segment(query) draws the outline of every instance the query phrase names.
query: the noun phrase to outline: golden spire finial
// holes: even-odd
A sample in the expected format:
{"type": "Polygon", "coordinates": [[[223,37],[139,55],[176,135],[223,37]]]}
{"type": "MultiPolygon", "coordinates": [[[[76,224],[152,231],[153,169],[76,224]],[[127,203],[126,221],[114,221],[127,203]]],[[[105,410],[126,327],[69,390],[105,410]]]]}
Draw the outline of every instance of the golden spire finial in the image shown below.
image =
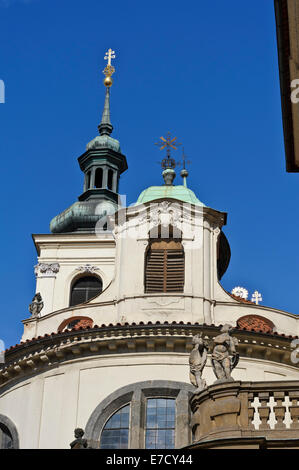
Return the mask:
{"type": "Polygon", "coordinates": [[[111,64],[111,59],[113,59],[117,56],[115,56],[115,51],[113,51],[110,47],[107,52],[105,54],[104,60],[106,60],[108,61],[107,65],[103,71],[104,75],[105,75],[104,84],[106,87],[110,87],[111,86],[113,82],[111,77],[115,71],[115,69],[111,64]]]}

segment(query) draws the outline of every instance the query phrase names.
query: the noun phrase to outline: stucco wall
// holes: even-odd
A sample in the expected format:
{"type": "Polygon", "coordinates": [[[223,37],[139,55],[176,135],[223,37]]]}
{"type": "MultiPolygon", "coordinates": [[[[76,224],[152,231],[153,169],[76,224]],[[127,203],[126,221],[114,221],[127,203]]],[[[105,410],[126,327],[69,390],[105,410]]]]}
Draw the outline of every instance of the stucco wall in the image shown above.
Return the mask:
{"type": "MultiPolygon", "coordinates": [[[[169,380],[189,383],[188,354],[145,353],[137,354],[109,355],[86,360],[78,359],[50,369],[46,372],[23,379],[18,383],[12,386],[7,385],[1,392],[0,399],[0,414],[7,416],[15,425],[18,431],[20,440],[20,448],[67,448],[72,440],[75,427],[85,427],[90,416],[99,403],[116,390],[126,385],[148,380],[169,380]]],[[[298,378],[298,370],[290,366],[284,366],[272,362],[253,359],[241,359],[233,374],[236,380],[256,381],[289,379],[294,380],[298,378]]],[[[204,374],[209,386],[215,379],[209,360],[204,374]]]]}

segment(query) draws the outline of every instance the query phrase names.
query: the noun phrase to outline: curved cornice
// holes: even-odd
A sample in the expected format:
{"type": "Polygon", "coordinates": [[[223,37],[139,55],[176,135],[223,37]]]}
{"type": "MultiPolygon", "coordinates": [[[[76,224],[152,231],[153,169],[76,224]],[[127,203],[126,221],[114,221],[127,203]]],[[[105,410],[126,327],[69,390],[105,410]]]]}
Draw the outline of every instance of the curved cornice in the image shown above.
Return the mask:
{"type": "MultiPolygon", "coordinates": [[[[213,325],[184,323],[145,323],[136,324],[124,324],[95,326],[92,328],[67,330],[61,333],[54,333],[26,341],[7,350],[5,354],[5,363],[0,369],[0,384],[4,384],[43,372],[62,363],[78,360],[87,360],[98,356],[118,354],[161,353],[189,354],[192,348],[192,336],[201,332],[211,340],[218,333],[221,325],[217,326],[213,325]]],[[[282,364],[297,368],[291,361],[291,342],[294,337],[287,337],[283,335],[261,333],[245,330],[235,329],[233,335],[239,339],[238,351],[241,357],[270,361],[274,363],[282,364]]]]}

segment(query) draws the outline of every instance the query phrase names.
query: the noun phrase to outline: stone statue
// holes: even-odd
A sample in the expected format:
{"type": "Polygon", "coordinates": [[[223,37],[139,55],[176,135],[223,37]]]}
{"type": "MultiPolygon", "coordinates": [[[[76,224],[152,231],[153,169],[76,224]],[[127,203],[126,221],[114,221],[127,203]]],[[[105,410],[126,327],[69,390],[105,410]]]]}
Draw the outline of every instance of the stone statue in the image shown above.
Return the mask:
{"type": "Polygon", "coordinates": [[[239,359],[239,355],[236,351],[236,347],[238,343],[237,338],[231,337],[231,332],[233,328],[230,325],[226,324],[221,328],[219,335],[213,338],[213,346],[211,358],[212,362],[213,369],[217,379],[215,383],[234,381],[231,375],[232,370],[235,368],[238,363],[239,359]]]}
{"type": "Polygon", "coordinates": [[[41,295],[40,293],[37,293],[32,300],[32,302],[29,306],[29,311],[32,315],[33,319],[34,318],[38,317],[41,311],[44,306],[41,295]]]}
{"type": "Polygon", "coordinates": [[[206,363],[207,359],[208,346],[206,342],[202,337],[202,332],[200,335],[196,335],[192,338],[192,342],[193,348],[191,352],[189,357],[190,373],[190,381],[196,388],[194,393],[199,392],[206,388],[206,381],[202,377],[202,373],[206,363]]]}
{"type": "Polygon", "coordinates": [[[70,443],[71,450],[72,449],[83,449],[87,448],[87,439],[83,438],[84,432],[85,431],[81,428],[76,428],[74,432],[74,435],[76,439],[70,443]]]}

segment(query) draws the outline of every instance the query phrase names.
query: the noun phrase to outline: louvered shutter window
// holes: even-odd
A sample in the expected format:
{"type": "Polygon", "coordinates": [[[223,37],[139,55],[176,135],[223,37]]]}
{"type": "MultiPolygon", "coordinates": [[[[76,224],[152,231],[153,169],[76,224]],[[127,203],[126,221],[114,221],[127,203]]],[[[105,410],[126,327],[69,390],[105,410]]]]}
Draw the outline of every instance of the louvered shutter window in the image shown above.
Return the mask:
{"type": "Polygon", "coordinates": [[[170,292],[183,292],[184,288],[184,252],[181,243],[172,241],[169,242],[162,241],[158,242],[153,242],[148,249],[146,257],[145,280],[145,292],[149,293],[170,292]]]}

